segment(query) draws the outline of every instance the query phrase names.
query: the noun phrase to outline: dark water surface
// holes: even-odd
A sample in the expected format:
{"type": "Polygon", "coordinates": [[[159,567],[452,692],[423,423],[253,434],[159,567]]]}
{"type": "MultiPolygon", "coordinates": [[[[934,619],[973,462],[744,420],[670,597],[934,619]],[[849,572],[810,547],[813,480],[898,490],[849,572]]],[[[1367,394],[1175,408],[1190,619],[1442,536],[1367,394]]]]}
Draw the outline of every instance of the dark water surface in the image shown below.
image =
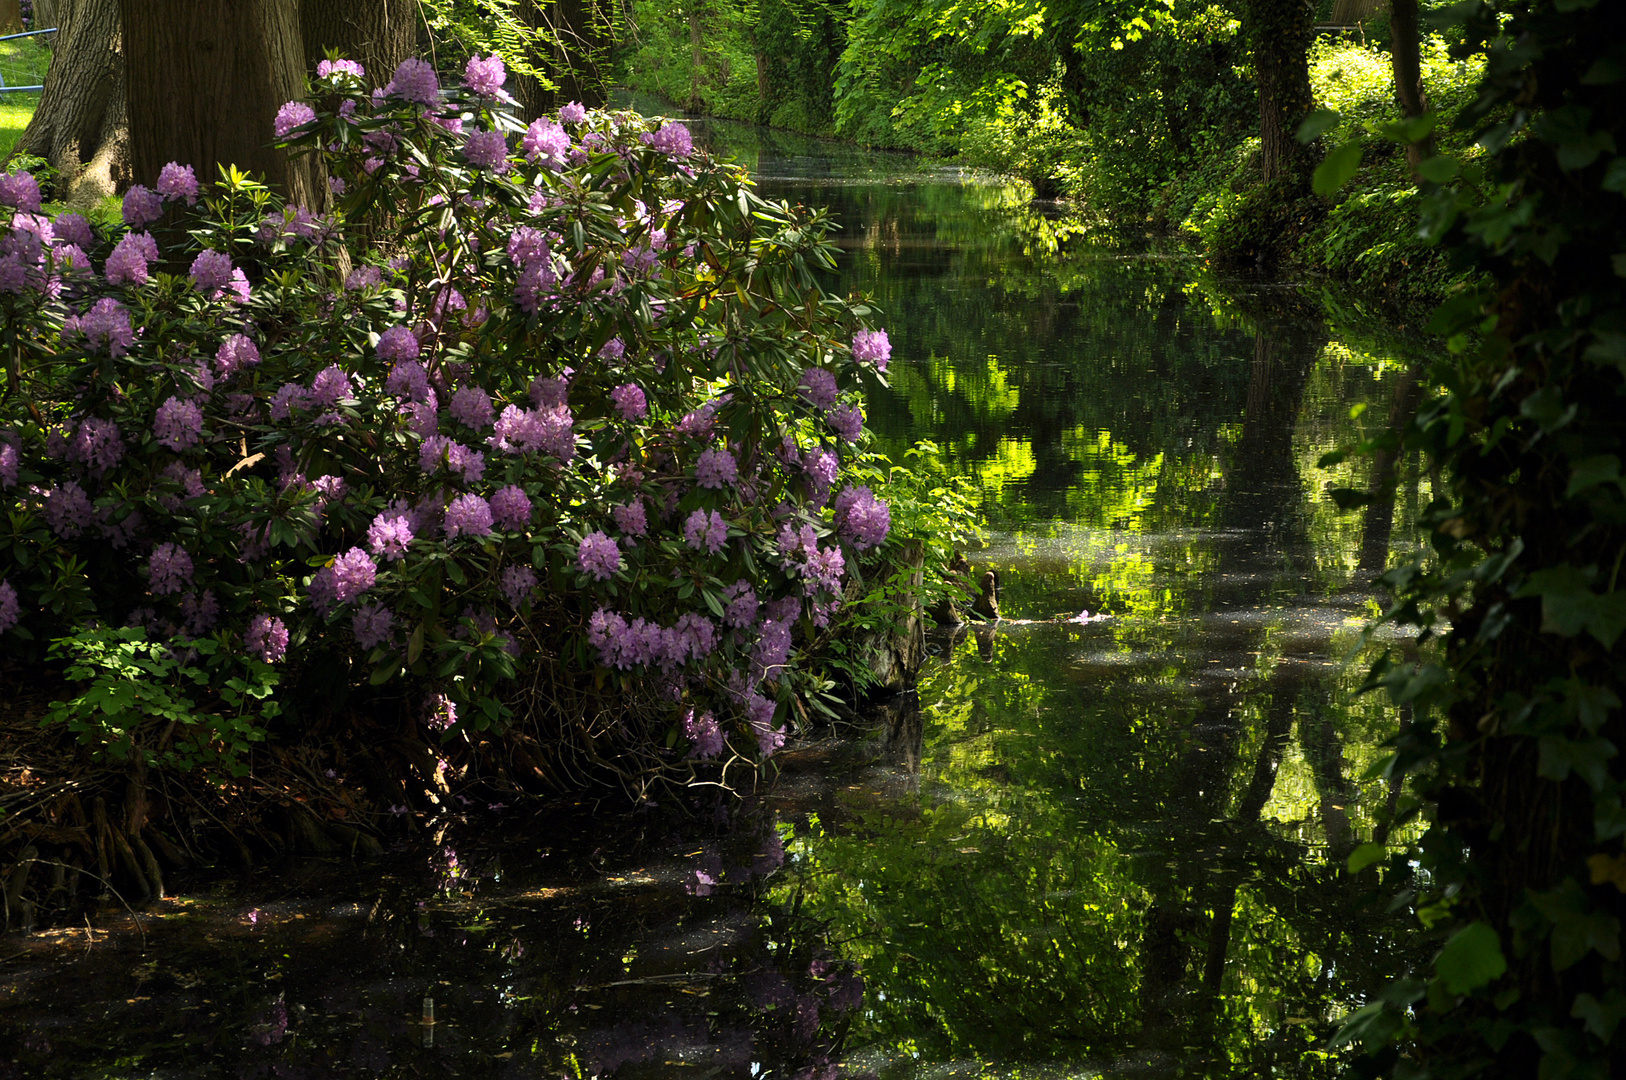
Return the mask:
{"type": "Polygon", "coordinates": [[[989,526],[973,566],[999,572],[1004,621],[938,636],[917,697],[892,703],[869,730],[811,740],[785,753],[779,782],[742,811],[696,804],[699,824],[578,807],[523,821],[477,806],[404,838],[380,864],[310,861],[189,885],[142,920],[110,912],[103,925],[0,941],[0,1061],[16,1076],[731,1076],[1040,1076],[1325,1076],[1338,1070],[1325,1039],[1396,968],[1403,928],[1372,884],[1355,885],[1339,869],[1357,844],[1385,837],[1377,822],[1396,796],[1371,772],[1392,721],[1346,663],[1373,600],[1364,586],[1406,542],[1429,485],[1409,460],[1316,467],[1321,454],[1378,429],[1416,393],[1397,343],[1309,289],[1212,281],[1194,263],[1107,245],[1056,256],[1061,227],[1005,186],[902,158],[716,126],[702,136],[749,164],[764,195],[831,207],[843,227],[843,286],[874,294],[894,346],[889,388],[875,387],[868,409],[881,449],[894,455],[929,438],[945,471],[971,479],[989,526]],[[1345,515],[1324,494],[1329,486],[1367,487],[1381,468],[1398,471],[1400,496],[1345,515]]]}

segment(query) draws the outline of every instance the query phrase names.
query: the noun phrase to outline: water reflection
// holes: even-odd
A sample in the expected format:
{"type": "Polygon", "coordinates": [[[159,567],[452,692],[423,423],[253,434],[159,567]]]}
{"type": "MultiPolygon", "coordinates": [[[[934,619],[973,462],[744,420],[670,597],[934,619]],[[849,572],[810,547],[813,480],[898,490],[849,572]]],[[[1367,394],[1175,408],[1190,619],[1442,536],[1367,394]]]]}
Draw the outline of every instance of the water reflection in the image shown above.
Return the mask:
{"type": "Polygon", "coordinates": [[[923,737],[917,788],[880,805],[865,794],[820,808],[797,838],[800,871],[776,893],[828,921],[845,954],[861,962],[873,993],[852,1036],[854,1063],[890,1076],[1051,1065],[1117,1075],[1332,1075],[1338,1063],[1320,1049],[1339,1016],[1364,1000],[1392,971],[1402,928],[1340,869],[1355,844],[1377,837],[1394,792],[1366,775],[1392,722],[1375,700],[1354,697],[1355,674],[1340,664],[1372,602],[1364,586],[1409,536],[1424,480],[1393,454],[1322,471],[1319,458],[1404,414],[1419,388],[1389,344],[1333,326],[1310,291],[1208,282],[1190,263],[1131,256],[1121,247],[1043,260],[1059,230],[995,185],[964,185],[901,162],[899,183],[850,183],[877,170],[876,160],[802,170],[803,155],[753,147],[765,194],[832,206],[849,228],[843,286],[875,294],[896,347],[890,390],[875,389],[869,410],[884,447],[895,453],[924,435],[944,448],[950,467],[977,480],[994,536],[973,562],[1001,573],[1004,622],[956,631],[921,686],[923,737]],[[1387,491],[1397,477],[1406,496],[1379,498],[1361,515],[1341,514],[1324,493],[1330,485],[1387,491]],[[1083,609],[1112,617],[1083,625],[1067,619],[1083,609]]]}

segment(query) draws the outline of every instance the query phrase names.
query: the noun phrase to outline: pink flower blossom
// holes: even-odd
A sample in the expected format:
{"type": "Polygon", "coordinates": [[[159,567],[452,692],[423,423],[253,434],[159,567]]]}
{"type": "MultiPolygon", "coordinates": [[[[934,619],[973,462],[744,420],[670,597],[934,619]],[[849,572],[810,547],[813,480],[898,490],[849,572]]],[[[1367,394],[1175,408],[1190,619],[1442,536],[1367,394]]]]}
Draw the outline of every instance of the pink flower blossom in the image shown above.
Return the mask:
{"type": "Polygon", "coordinates": [[[386,510],[376,516],[368,530],[367,537],[369,550],[374,554],[393,561],[404,557],[414,536],[410,523],[405,513],[398,510],[386,510]]]}
{"type": "MultiPolygon", "coordinates": [[[[721,753],[725,745],[724,737],[719,724],[711,713],[703,713],[697,718],[691,708],[684,717],[684,734],[694,745],[691,756],[703,759],[714,757],[721,753]]],[[[705,878],[704,885],[708,891],[712,881],[710,877],[696,870],[697,875],[705,878]]],[[[706,895],[697,890],[695,895],[706,895]]]]}
{"type": "Polygon", "coordinates": [[[222,378],[227,378],[241,369],[258,364],[261,358],[257,347],[253,341],[241,333],[231,335],[222,344],[217,352],[215,359],[216,368],[222,378]]]}
{"type": "Polygon", "coordinates": [[[832,408],[826,416],[831,427],[842,440],[850,444],[856,444],[861,436],[865,417],[861,409],[855,405],[843,404],[832,408]]]}
{"type": "Polygon", "coordinates": [[[858,485],[846,488],[837,496],[834,506],[836,528],[852,540],[856,549],[862,551],[877,545],[885,539],[890,529],[890,515],[886,503],[875,498],[869,486],[858,485]]]}
{"type": "Polygon", "coordinates": [[[127,284],[142,285],[150,279],[148,263],[159,258],[156,243],[149,233],[132,233],[125,234],[108,257],[104,266],[104,272],[109,282],[116,285],[127,284]]]}
{"type": "Polygon", "coordinates": [[[800,393],[816,408],[829,408],[836,400],[838,391],[834,375],[825,369],[816,367],[807,369],[804,373],[800,385],[800,393]]]}
{"type": "Polygon", "coordinates": [[[460,388],[453,394],[449,407],[449,411],[453,418],[478,431],[491,426],[493,422],[494,410],[490,396],[484,389],[476,386],[465,386],[460,388]]]}
{"type": "Polygon", "coordinates": [[[576,124],[584,122],[587,118],[587,112],[580,102],[573,101],[561,107],[558,114],[560,122],[576,124]]]}
{"type": "Polygon", "coordinates": [[[362,65],[357,61],[346,59],[329,60],[323,59],[317,63],[317,74],[320,79],[334,78],[341,75],[349,75],[360,81],[365,77],[365,71],[362,65]]]}
{"type": "Polygon", "coordinates": [[[94,246],[96,238],[88,222],[82,215],[72,212],[65,212],[57,216],[53,222],[53,233],[57,240],[84,248],[94,246]]]}
{"type": "Polygon", "coordinates": [[[93,417],[84,417],[76,425],[73,436],[66,449],[66,455],[69,460],[86,464],[94,474],[99,475],[114,467],[123,457],[125,448],[121,432],[114,421],[93,417]]]}
{"type": "Polygon", "coordinates": [[[564,462],[569,462],[574,455],[575,445],[572,414],[563,405],[526,411],[511,405],[505,407],[495,426],[495,434],[487,441],[496,448],[509,453],[547,452],[564,462]]]}
{"type": "Polygon", "coordinates": [[[754,589],[748,581],[741,579],[724,591],[729,601],[725,609],[724,620],[725,624],[738,629],[747,628],[755,622],[760,604],[754,589]]]}
{"type": "Polygon", "coordinates": [[[646,508],[641,498],[629,504],[613,507],[612,516],[618,529],[628,536],[645,536],[648,528],[646,508]]]}
{"type": "Polygon", "coordinates": [[[671,158],[679,159],[686,158],[693,152],[693,139],[685,124],[674,121],[664,122],[657,131],[647,137],[649,146],[671,158]]]}
{"type": "Polygon", "coordinates": [[[500,577],[500,588],[505,598],[511,606],[517,609],[531,596],[538,584],[537,574],[530,566],[516,565],[505,568],[500,577]]]}
{"type": "Polygon", "coordinates": [[[377,571],[376,566],[365,550],[353,546],[329,565],[318,570],[308,588],[308,593],[317,612],[325,615],[335,604],[343,604],[362,595],[375,584],[377,571]]]}
{"type": "Polygon", "coordinates": [[[43,515],[48,526],[58,536],[64,539],[73,539],[92,523],[94,512],[89,497],[77,483],[70,480],[52,489],[45,497],[43,515]]]}

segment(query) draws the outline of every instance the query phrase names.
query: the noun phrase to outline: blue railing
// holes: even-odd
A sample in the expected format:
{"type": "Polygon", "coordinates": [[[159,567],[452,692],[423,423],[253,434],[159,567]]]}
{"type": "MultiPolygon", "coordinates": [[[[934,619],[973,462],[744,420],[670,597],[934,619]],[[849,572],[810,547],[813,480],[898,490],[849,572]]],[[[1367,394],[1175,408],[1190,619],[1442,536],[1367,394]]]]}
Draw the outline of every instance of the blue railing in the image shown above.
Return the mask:
{"type": "MultiPolygon", "coordinates": [[[[3,72],[0,72],[0,93],[10,92],[39,91],[43,90],[43,84],[35,85],[11,86],[6,85],[3,72]]],[[[4,41],[47,34],[53,34],[57,32],[57,27],[0,36],[0,41],[4,41]]]]}

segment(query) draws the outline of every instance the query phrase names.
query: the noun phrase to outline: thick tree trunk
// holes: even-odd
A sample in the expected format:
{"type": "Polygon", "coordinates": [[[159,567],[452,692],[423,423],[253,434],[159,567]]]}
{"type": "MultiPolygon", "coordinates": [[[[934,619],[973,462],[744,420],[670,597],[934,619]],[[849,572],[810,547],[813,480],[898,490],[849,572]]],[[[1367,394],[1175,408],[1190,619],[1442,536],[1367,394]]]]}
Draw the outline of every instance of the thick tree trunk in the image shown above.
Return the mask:
{"type": "Polygon", "coordinates": [[[419,11],[416,0],[347,0],[341,3],[330,0],[305,0],[299,7],[307,73],[313,73],[328,49],[337,49],[342,58],[357,60],[363,65],[371,86],[384,86],[402,61],[414,55],[417,50],[419,11]]]}
{"type": "Polygon", "coordinates": [[[305,66],[297,0],[236,0],[228,5],[209,0],[120,0],[127,56],[132,167],[138,181],[151,183],[168,160],[193,165],[200,179],[213,178],[219,165],[234,164],[265,179],[293,202],[320,207],[322,194],[309,159],[294,160],[272,146],[274,116],[283,103],[303,96],[305,66]]]}
{"type": "Polygon", "coordinates": [[[1366,22],[1374,17],[1382,7],[1386,0],[1334,0],[1330,18],[1331,25],[1350,26],[1366,22]]]}
{"type": "MultiPolygon", "coordinates": [[[[1420,67],[1420,40],[1418,0],[1390,0],[1391,47],[1396,99],[1403,117],[1410,118],[1422,115],[1428,108],[1420,67]]],[[[1421,162],[1435,153],[1435,139],[1430,135],[1417,142],[1408,144],[1406,149],[1408,164],[1414,173],[1421,162]]]]}
{"type": "Polygon", "coordinates": [[[33,9],[33,22],[30,29],[40,30],[59,27],[59,21],[64,15],[63,9],[69,5],[69,0],[34,0],[33,9]]]}
{"type": "Polygon", "coordinates": [[[1253,51],[1260,114],[1264,181],[1286,179],[1308,191],[1309,172],[1307,148],[1298,142],[1295,131],[1314,106],[1308,71],[1308,49],[1313,37],[1313,10],[1304,0],[1249,0],[1243,7],[1243,25],[1253,51]]]}
{"type": "Polygon", "coordinates": [[[20,0],[0,0],[0,33],[15,33],[23,30],[21,7],[20,0]]]}
{"type": "Polygon", "coordinates": [[[604,104],[605,71],[601,70],[611,43],[609,5],[603,0],[557,0],[552,9],[552,25],[558,41],[553,68],[553,79],[558,85],[558,102],[579,101],[592,108],[604,104]]]}
{"type": "Polygon", "coordinates": [[[47,159],[58,173],[53,198],[78,206],[92,204],[130,182],[130,144],[126,100],[126,66],[122,45],[119,8],[116,0],[60,0],[54,6],[61,21],[39,106],[13,151],[47,159]]]}
{"type": "Polygon", "coordinates": [[[703,112],[703,103],[700,92],[700,82],[703,64],[703,38],[700,12],[695,7],[689,11],[688,20],[692,58],[691,79],[688,102],[685,107],[691,112],[703,112]]]}

